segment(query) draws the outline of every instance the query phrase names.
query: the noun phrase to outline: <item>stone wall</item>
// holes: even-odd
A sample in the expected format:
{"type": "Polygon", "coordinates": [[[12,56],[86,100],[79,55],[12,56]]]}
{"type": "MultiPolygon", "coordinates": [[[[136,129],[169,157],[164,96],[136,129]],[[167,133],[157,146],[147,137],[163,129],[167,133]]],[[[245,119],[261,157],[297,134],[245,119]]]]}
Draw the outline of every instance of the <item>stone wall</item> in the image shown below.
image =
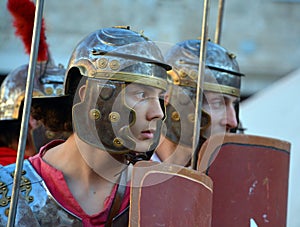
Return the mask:
{"type": "MultiPolygon", "coordinates": [[[[57,63],[67,64],[68,58],[73,48],[85,35],[98,28],[117,25],[129,25],[135,30],[139,31],[143,30],[146,35],[154,40],[172,43],[186,39],[198,37],[201,35],[201,30],[203,7],[203,1],[189,0],[120,0],[116,1],[106,0],[80,0],[64,1],[52,0],[44,2],[44,14],[47,30],[48,43],[53,56],[57,63]]],[[[239,0],[225,1],[225,9],[223,19],[223,27],[221,35],[221,44],[232,52],[236,54],[242,71],[246,74],[242,84],[242,93],[247,96],[261,89],[300,66],[300,27],[298,23],[300,19],[300,5],[298,1],[260,0],[243,1],[239,0]]],[[[29,57],[24,52],[24,48],[19,38],[15,37],[10,15],[6,8],[6,1],[0,1],[0,73],[5,74],[17,66],[28,62],[29,57]]],[[[218,11],[218,0],[210,1],[209,22],[208,35],[213,40],[214,36],[218,11]]]]}

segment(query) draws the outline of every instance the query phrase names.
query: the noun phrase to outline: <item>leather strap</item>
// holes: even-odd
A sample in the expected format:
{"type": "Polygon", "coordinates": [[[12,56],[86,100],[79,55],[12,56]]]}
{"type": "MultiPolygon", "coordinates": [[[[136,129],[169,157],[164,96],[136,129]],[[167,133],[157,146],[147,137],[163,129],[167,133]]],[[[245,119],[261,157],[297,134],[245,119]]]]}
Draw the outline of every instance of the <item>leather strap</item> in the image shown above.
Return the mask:
{"type": "Polygon", "coordinates": [[[113,219],[119,212],[124,195],[126,190],[127,180],[127,167],[121,174],[118,186],[114,200],[109,213],[107,223],[106,221],[105,227],[111,227],[112,225],[112,221],[113,219]]]}

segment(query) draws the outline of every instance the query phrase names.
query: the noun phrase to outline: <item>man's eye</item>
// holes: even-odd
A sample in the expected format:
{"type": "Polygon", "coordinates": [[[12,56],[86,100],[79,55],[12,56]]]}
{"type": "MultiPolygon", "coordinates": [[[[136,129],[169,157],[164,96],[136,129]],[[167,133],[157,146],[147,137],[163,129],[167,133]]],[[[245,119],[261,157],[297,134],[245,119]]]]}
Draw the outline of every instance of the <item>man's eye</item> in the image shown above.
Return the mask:
{"type": "Polygon", "coordinates": [[[214,101],[209,104],[211,107],[211,108],[215,109],[219,109],[220,108],[224,105],[224,101],[214,101]]]}
{"type": "Polygon", "coordinates": [[[146,98],[145,92],[141,92],[143,91],[139,92],[136,92],[136,94],[137,98],[142,99],[146,98]]]}

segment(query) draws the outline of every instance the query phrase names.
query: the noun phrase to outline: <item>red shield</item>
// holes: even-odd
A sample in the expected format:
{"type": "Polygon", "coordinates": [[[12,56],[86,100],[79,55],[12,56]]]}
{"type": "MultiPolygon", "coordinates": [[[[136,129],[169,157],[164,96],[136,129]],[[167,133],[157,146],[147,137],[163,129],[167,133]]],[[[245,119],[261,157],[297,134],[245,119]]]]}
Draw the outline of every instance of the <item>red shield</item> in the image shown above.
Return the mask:
{"type": "Polygon", "coordinates": [[[207,176],[197,171],[189,169],[179,166],[160,163],[142,161],[137,163],[134,167],[132,178],[132,184],[130,212],[130,226],[139,226],[143,227],[152,226],[201,226],[205,227],[210,226],[211,222],[212,196],[212,182],[207,176]]]}
{"type": "Polygon", "coordinates": [[[290,150],[290,143],[276,139],[242,134],[228,134],[213,136],[205,142],[200,151],[198,162],[198,169],[205,169],[207,174],[213,181],[214,187],[212,225],[216,227],[223,226],[250,226],[250,221],[260,227],[265,226],[286,226],[287,207],[288,185],[290,150]]]}

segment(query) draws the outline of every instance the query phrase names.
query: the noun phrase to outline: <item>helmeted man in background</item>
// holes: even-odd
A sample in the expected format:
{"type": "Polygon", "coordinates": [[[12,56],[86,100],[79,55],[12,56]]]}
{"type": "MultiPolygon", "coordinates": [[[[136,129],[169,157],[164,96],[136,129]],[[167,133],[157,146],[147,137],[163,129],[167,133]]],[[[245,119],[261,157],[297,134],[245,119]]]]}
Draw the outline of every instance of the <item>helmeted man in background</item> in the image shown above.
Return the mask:
{"type": "MultiPolygon", "coordinates": [[[[1,86],[0,91],[0,140],[1,144],[0,153],[0,164],[5,165],[16,162],[16,160],[22,116],[22,113],[27,75],[28,65],[23,65],[10,73],[4,80],[1,86]]],[[[34,87],[33,96],[54,96],[61,95],[63,91],[63,82],[65,69],[55,65],[51,62],[38,62],[36,70],[36,74],[34,82],[34,87]]],[[[25,153],[26,158],[35,154],[38,152],[40,147],[54,138],[57,138],[58,134],[48,130],[36,119],[31,116],[30,119],[28,129],[28,134],[25,153]]],[[[58,138],[64,134],[62,131],[58,138]]]]}
{"type": "MultiPolygon", "coordinates": [[[[172,66],[172,70],[168,73],[171,78],[169,106],[167,104],[167,115],[166,122],[167,132],[152,158],[154,160],[165,161],[186,166],[189,165],[192,152],[193,133],[195,113],[196,95],[201,41],[197,39],[192,39],[180,42],[175,45],[166,53],[165,58],[168,63],[172,66]]],[[[236,110],[240,98],[241,74],[235,56],[220,45],[207,41],[206,48],[206,55],[203,91],[203,95],[202,112],[199,148],[204,141],[211,135],[219,133],[226,133],[238,127],[238,118],[236,110]]]]}

